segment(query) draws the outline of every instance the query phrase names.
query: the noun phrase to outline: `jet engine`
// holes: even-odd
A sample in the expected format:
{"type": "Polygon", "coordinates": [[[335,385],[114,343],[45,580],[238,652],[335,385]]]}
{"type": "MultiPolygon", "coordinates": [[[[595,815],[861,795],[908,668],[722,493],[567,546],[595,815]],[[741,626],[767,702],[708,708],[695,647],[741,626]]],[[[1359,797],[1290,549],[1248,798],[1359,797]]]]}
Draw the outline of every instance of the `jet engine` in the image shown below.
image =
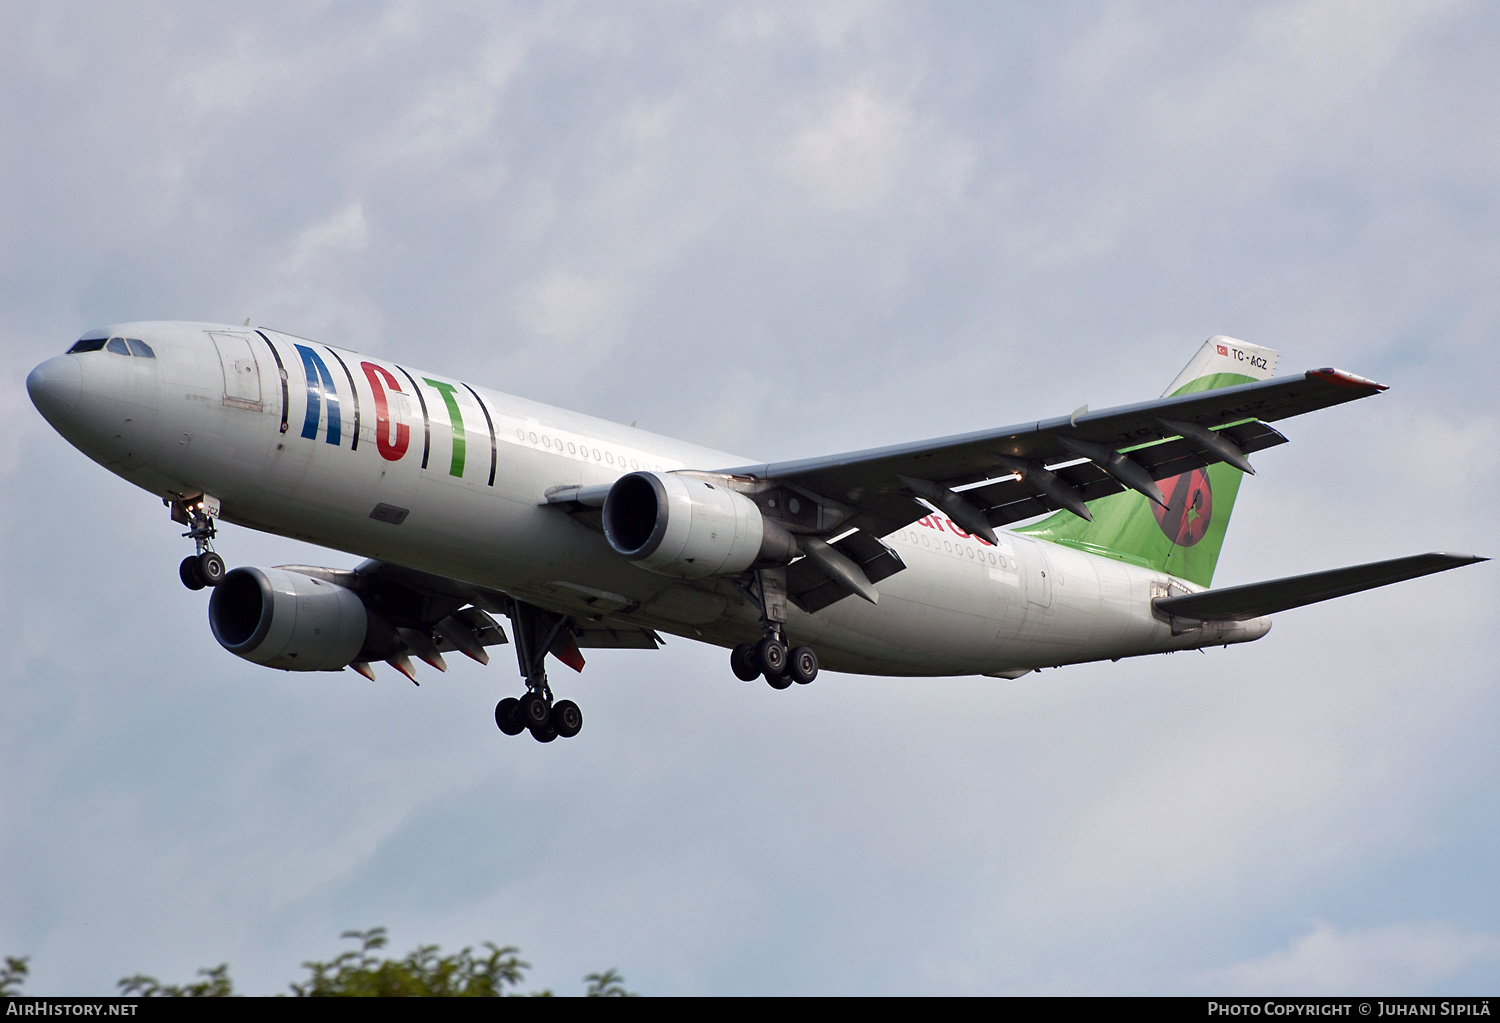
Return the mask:
{"type": "Polygon", "coordinates": [[[787,565],[798,554],[795,539],[780,525],[763,517],[757,505],[750,498],[725,487],[697,478],[668,473],[641,471],[623,476],[611,486],[602,511],[605,537],[616,552],[655,573],[686,578],[697,578],[736,573],[757,565],[787,565]]]}
{"type": "Polygon", "coordinates": [[[370,627],[365,605],[355,592],[333,583],[285,570],[241,567],[226,574],[211,596],[208,616],[214,636],[225,649],[245,659],[274,668],[303,671],[340,670],[358,660],[370,627]]]}

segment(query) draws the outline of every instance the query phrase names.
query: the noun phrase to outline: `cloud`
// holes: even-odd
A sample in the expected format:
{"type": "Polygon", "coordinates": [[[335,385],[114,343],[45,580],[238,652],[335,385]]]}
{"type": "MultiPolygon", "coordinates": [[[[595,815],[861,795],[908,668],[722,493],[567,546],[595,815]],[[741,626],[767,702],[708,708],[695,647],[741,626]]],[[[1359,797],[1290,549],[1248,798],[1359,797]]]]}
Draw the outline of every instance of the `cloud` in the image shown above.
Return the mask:
{"type": "Polygon", "coordinates": [[[279,253],[271,257],[264,286],[250,288],[245,298],[254,305],[250,311],[255,322],[276,325],[297,322],[305,332],[335,333],[343,337],[379,337],[385,317],[360,284],[361,270],[370,245],[371,232],[363,201],[355,199],[300,231],[279,253]]]}
{"type": "Polygon", "coordinates": [[[1228,995],[1334,995],[1355,992],[1407,992],[1439,990],[1449,991],[1456,980],[1478,968],[1491,968],[1500,963],[1500,934],[1461,928],[1441,921],[1391,925],[1365,929],[1339,929],[1323,921],[1314,921],[1311,930],[1274,952],[1200,974],[1196,986],[1204,992],[1228,995]]]}

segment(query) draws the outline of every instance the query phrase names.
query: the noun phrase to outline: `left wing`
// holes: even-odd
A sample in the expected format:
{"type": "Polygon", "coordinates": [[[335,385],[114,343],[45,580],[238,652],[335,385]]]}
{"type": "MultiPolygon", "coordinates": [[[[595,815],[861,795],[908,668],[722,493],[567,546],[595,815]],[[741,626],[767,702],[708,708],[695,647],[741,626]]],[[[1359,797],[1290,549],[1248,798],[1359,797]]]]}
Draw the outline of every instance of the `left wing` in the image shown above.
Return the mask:
{"type": "MultiPolygon", "coordinates": [[[[488,663],[487,647],[509,643],[507,635],[491,614],[512,615],[516,601],[506,593],[442,576],[375,560],[367,560],[351,570],[302,565],[277,566],[349,589],[394,632],[390,662],[415,682],[409,663],[401,660],[407,652],[444,671],[441,653],[460,651],[482,663],[488,663]]],[[[598,648],[656,649],[663,641],[654,630],[599,613],[604,610],[626,610],[589,600],[586,614],[572,614],[533,607],[529,611],[544,622],[550,637],[549,651],[570,667],[582,671],[584,661],[579,649],[598,648]]]]}

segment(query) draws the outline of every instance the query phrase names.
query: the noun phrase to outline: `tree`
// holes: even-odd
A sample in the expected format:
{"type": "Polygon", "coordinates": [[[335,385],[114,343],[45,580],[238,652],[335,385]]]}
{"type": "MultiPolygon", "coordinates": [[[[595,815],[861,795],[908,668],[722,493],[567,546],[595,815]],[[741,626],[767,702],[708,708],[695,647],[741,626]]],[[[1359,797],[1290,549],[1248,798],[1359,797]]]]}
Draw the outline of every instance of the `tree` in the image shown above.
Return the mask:
{"type": "MultiPolygon", "coordinates": [[[[477,954],[468,945],[456,953],[442,956],[438,945],[421,945],[402,959],[383,958],[378,954],[388,943],[385,927],[375,927],[365,931],[345,931],[340,937],[359,941],[360,949],[346,951],[329,962],[307,961],[302,964],[310,974],[304,982],[290,984],[292,994],[299,997],[360,996],[453,997],[494,997],[516,993],[530,964],[520,959],[518,947],[483,943],[487,954],[477,954]]],[[[141,973],[118,981],[121,995],[144,997],[226,997],[234,994],[227,963],[197,971],[201,980],[181,985],[163,985],[155,978],[141,973]]],[[[624,988],[624,977],[613,969],[584,976],[588,997],[625,997],[634,995],[624,988]]],[[[28,958],[6,958],[6,968],[0,972],[0,995],[16,995],[28,971],[28,958]]],[[[550,989],[532,994],[550,997],[550,989]]]]}
{"type": "Polygon", "coordinates": [[[5,966],[0,971],[0,996],[15,996],[19,994],[21,985],[29,972],[29,957],[9,957],[5,958],[5,966]]]}
{"type": "Polygon", "coordinates": [[[117,983],[122,996],[157,997],[227,997],[233,995],[232,982],[228,975],[228,964],[224,963],[216,967],[200,969],[197,974],[205,979],[194,983],[182,985],[162,985],[153,977],[141,974],[122,979],[117,983]]]}
{"type": "Polygon", "coordinates": [[[584,979],[588,986],[586,993],[586,997],[634,997],[635,994],[625,989],[623,976],[612,968],[603,972],[586,975],[584,979]]]}
{"type": "Polygon", "coordinates": [[[364,931],[345,931],[340,937],[361,941],[359,951],[348,951],[328,963],[309,961],[302,964],[312,975],[304,984],[292,984],[292,992],[301,997],[368,996],[495,997],[520,984],[530,964],[518,959],[519,949],[513,946],[500,947],[486,941],[487,956],[477,957],[469,946],[452,955],[441,956],[437,945],[421,945],[402,960],[381,959],[372,954],[387,945],[386,928],[377,927],[364,931]]]}

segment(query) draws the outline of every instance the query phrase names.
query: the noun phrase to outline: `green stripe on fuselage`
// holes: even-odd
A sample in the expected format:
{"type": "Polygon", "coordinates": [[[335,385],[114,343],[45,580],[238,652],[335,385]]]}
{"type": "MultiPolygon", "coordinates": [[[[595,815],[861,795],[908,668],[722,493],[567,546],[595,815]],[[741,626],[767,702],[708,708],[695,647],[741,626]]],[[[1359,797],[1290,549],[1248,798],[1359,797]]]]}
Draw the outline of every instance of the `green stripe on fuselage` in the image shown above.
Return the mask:
{"type": "Polygon", "coordinates": [[[466,435],[461,412],[456,400],[457,385],[444,383],[423,377],[424,382],[432,387],[441,394],[450,417],[452,432],[452,451],[449,475],[462,478],[464,470],[466,451],[466,435]]]}

